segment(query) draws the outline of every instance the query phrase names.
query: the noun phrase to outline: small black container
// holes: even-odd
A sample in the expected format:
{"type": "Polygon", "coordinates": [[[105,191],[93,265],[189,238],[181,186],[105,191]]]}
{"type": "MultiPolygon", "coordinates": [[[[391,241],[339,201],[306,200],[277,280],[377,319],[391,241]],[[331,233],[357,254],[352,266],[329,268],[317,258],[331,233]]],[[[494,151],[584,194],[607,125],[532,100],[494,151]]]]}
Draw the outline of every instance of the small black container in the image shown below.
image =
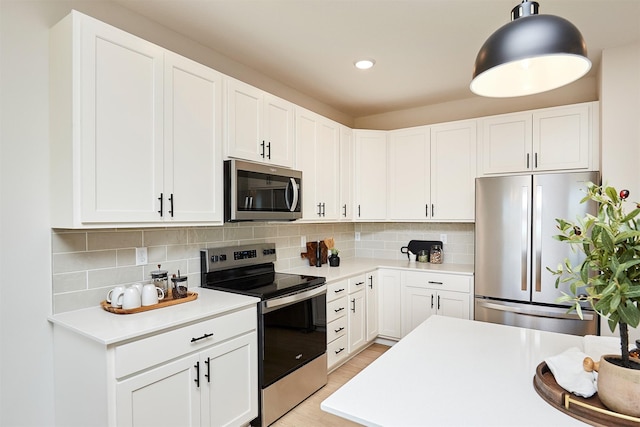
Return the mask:
{"type": "Polygon", "coordinates": [[[338,256],[332,256],[328,258],[329,265],[332,267],[338,267],[340,264],[340,257],[338,256]]]}

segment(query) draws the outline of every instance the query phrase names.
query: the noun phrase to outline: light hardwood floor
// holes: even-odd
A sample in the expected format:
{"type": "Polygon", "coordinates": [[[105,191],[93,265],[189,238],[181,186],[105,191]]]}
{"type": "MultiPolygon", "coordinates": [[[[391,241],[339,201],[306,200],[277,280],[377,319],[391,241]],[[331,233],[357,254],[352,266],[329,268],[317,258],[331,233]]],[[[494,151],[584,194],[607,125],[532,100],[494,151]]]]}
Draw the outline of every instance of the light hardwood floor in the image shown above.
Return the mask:
{"type": "Polygon", "coordinates": [[[328,375],[328,383],[324,387],[308,398],[272,425],[274,427],[305,427],[320,426],[324,427],[341,426],[358,426],[356,424],[344,419],[325,412],[320,409],[320,403],[358,373],[391,347],[380,344],[373,344],[340,367],[328,375]]]}

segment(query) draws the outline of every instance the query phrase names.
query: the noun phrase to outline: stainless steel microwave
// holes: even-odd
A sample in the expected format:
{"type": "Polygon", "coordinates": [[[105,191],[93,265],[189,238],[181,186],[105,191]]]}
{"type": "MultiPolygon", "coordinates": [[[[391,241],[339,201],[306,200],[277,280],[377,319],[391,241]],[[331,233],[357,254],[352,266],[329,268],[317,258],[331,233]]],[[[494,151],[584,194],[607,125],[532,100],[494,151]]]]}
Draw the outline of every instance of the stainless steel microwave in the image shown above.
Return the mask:
{"type": "Polygon", "coordinates": [[[224,164],[224,179],[225,221],[229,222],[240,221],[292,221],[302,217],[301,200],[302,186],[302,172],[285,168],[237,160],[226,160],[224,164]]]}

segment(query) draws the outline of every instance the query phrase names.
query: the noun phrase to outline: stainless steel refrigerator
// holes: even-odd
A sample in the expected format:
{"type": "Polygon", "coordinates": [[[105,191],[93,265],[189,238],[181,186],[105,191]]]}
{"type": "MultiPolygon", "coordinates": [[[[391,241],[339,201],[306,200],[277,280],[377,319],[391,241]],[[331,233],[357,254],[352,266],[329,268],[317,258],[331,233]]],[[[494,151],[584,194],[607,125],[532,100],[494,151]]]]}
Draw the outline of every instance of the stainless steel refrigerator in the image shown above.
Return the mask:
{"type": "Polygon", "coordinates": [[[575,266],[581,259],[581,255],[572,250],[569,244],[557,241],[551,237],[559,233],[555,219],[562,218],[572,221],[588,212],[597,214],[597,205],[593,202],[581,203],[588,182],[599,183],[599,174],[595,172],[547,174],[478,178],[476,183],[475,274],[475,319],[489,322],[578,335],[598,334],[598,315],[585,310],[582,321],[575,312],[567,313],[567,306],[560,305],[556,300],[563,290],[568,293],[569,284],[561,284],[559,288],[555,287],[555,277],[545,267],[554,269],[568,257],[575,266]]]}

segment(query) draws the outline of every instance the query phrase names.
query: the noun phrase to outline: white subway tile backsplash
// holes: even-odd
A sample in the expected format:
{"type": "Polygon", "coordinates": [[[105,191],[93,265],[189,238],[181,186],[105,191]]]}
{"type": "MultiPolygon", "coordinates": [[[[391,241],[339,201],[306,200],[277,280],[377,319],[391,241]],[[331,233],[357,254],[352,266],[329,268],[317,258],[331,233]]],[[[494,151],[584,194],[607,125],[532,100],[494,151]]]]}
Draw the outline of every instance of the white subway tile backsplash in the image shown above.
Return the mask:
{"type": "Polygon", "coordinates": [[[275,269],[282,270],[308,265],[308,260],[299,255],[307,249],[300,246],[302,235],[309,242],[333,237],[343,259],[355,257],[391,259],[402,259],[407,256],[400,253],[400,248],[413,239],[426,240],[439,240],[440,233],[447,233],[449,243],[444,245],[445,263],[473,263],[474,224],[398,223],[279,223],[245,222],[227,224],[221,227],[190,227],[168,229],[102,230],[73,231],[65,230],[52,230],[53,286],[53,312],[58,313],[97,305],[106,298],[107,293],[114,285],[150,280],[150,272],[158,269],[158,264],[171,275],[180,271],[181,275],[187,275],[190,287],[200,286],[200,267],[199,252],[201,248],[239,245],[258,242],[272,242],[276,243],[278,258],[275,269]],[[135,266],[135,247],[148,247],[148,265],[135,266]],[[354,241],[355,230],[361,233],[361,241],[354,241]]]}

